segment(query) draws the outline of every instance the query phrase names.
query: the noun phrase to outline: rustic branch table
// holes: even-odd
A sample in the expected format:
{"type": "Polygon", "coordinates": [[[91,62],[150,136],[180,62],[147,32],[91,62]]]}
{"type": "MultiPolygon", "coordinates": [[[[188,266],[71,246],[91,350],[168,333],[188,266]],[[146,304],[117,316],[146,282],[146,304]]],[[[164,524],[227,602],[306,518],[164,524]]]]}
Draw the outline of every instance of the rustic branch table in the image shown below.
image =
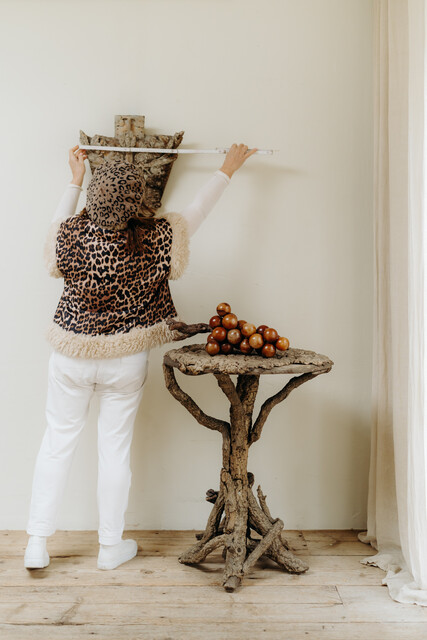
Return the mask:
{"type": "Polygon", "coordinates": [[[310,351],[293,348],[280,352],[272,359],[256,355],[232,354],[211,356],[206,352],[204,344],[192,344],[168,351],[164,354],[163,367],[166,384],[169,391],[193,416],[203,426],[220,432],[223,438],[222,451],[223,457],[219,491],[208,489],[206,498],[213,506],[204,532],[196,534],[197,542],[179,556],[179,562],[186,564],[196,564],[201,562],[215,549],[222,546],[225,563],[223,585],[226,591],[232,591],[239,586],[242,578],[262,555],[269,557],[285,570],[292,573],[303,573],[308,569],[308,565],[292,553],[287,542],[282,538],[283,520],[272,517],[259,485],[257,489],[259,505],[252,491],[255,476],[247,470],[248,448],[260,438],[263,427],[272,408],[286,398],[292,390],[320,374],[329,372],[334,363],[326,356],[310,351]],[[215,376],[219,386],[230,402],[230,421],[227,422],[205,414],[191,397],[182,390],[176,381],[174,367],[184,374],[194,376],[211,373],[215,376]],[[252,415],[260,377],[264,374],[295,374],[279,392],[269,398],[262,404],[258,415],[254,421],[252,415]],[[236,385],[229,377],[237,374],[236,385]],[[260,536],[253,538],[251,529],[260,536]]]}

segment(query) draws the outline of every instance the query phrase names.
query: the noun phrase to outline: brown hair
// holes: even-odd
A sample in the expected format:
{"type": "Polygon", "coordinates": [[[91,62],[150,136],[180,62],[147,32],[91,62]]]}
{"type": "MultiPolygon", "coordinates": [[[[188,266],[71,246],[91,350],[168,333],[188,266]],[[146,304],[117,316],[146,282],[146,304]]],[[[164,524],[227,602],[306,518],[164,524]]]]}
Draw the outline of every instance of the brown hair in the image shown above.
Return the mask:
{"type": "Polygon", "coordinates": [[[155,210],[144,203],[143,212],[152,215],[147,215],[143,217],[136,217],[134,216],[128,219],[126,231],[127,235],[127,240],[126,247],[129,253],[135,253],[139,255],[143,252],[143,245],[141,241],[141,236],[140,229],[153,229],[156,223],[154,217],[156,210],[155,210]]]}

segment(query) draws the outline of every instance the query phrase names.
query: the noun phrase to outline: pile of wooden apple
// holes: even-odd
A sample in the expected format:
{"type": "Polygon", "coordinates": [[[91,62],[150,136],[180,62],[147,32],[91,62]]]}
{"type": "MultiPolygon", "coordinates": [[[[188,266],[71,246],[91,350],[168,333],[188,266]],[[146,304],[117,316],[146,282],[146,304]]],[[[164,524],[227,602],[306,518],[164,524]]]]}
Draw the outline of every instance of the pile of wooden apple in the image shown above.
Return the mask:
{"type": "Polygon", "coordinates": [[[237,351],[246,355],[256,353],[265,357],[272,357],[276,354],[276,350],[284,351],[289,348],[289,340],[285,337],[281,337],[275,329],[266,325],[256,326],[244,320],[238,320],[237,316],[232,312],[229,303],[219,303],[216,309],[217,313],[208,321],[212,331],[207,338],[206,351],[212,356],[220,353],[226,355],[237,351]]]}

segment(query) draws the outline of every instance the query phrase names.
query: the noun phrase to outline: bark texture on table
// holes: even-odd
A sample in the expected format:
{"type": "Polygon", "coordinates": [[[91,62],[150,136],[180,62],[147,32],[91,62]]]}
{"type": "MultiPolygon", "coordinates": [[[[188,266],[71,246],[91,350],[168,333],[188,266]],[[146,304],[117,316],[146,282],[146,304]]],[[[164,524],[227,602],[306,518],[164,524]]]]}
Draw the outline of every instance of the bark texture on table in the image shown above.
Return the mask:
{"type": "Polygon", "coordinates": [[[320,369],[330,369],[334,363],[326,356],[307,350],[296,348],[290,348],[285,351],[278,351],[274,357],[266,358],[257,354],[247,355],[240,353],[210,355],[206,352],[205,344],[190,344],[167,352],[165,356],[169,365],[177,368],[187,375],[200,375],[210,373],[239,374],[250,374],[255,375],[311,372],[320,369]]]}

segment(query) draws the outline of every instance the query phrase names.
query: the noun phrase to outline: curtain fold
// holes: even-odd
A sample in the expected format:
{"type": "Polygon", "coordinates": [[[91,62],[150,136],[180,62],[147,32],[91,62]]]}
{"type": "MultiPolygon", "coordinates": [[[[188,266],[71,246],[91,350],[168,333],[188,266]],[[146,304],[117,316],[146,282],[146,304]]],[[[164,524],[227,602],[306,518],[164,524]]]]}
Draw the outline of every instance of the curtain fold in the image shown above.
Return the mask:
{"type": "Polygon", "coordinates": [[[424,337],[427,326],[425,283],[426,264],[425,203],[426,182],[425,167],[425,111],[426,95],[425,64],[426,0],[376,0],[374,7],[374,306],[371,457],[370,462],[367,531],[359,534],[360,541],[373,545],[378,553],[363,559],[362,563],[375,565],[388,572],[382,582],[388,586],[390,595],[396,601],[427,606],[427,478],[426,363],[424,337]]]}

